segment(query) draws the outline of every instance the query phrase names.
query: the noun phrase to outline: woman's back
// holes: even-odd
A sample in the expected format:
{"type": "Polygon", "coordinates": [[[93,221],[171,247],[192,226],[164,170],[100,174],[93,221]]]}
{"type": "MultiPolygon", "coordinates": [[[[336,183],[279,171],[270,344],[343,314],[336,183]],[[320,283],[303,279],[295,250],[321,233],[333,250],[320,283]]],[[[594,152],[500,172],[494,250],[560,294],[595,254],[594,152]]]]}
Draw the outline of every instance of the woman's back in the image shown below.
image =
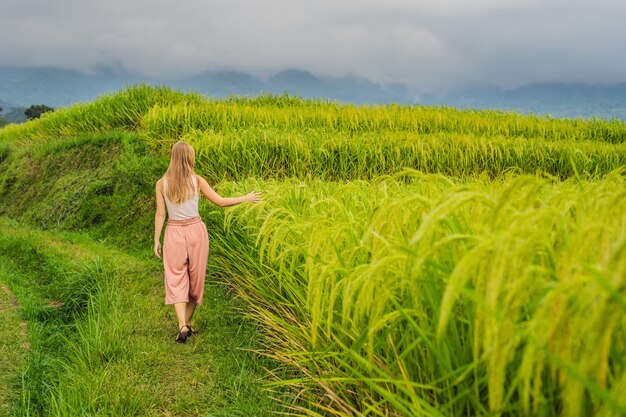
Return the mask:
{"type": "Polygon", "coordinates": [[[209,249],[209,240],[206,226],[200,217],[198,211],[198,204],[200,192],[208,199],[219,207],[231,206],[245,202],[260,202],[260,193],[253,192],[241,197],[224,198],[214,191],[203,177],[194,174],[194,163],[195,159],[193,147],[185,142],[179,141],[173,145],[170,164],[166,173],[155,185],[157,209],[155,216],[154,255],[163,259],[165,287],[165,303],[174,305],[179,328],[176,342],[184,343],[189,336],[195,333],[191,325],[191,320],[197,304],[202,304],[209,249]],[[168,214],[169,218],[161,247],[160,238],[164,222],[168,214]],[[166,175],[170,180],[170,188],[172,200],[168,197],[166,175]],[[187,180],[192,179],[190,189],[187,180]]]}
{"type": "Polygon", "coordinates": [[[163,175],[163,192],[167,209],[168,217],[173,220],[182,220],[199,216],[198,204],[199,200],[198,183],[198,179],[195,174],[193,183],[195,191],[193,196],[180,204],[173,203],[167,196],[167,184],[166,177],[163,175]]]}

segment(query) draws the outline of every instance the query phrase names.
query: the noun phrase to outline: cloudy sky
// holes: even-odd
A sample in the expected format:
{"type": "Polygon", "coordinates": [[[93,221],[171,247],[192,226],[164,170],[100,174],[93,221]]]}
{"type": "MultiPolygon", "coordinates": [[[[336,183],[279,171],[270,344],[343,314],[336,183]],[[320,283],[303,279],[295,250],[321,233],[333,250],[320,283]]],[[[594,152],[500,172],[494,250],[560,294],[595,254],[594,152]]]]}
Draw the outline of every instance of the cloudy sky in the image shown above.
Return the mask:
{"type": "Polygon", "coordinates": [[[90,71],[100,66],[113,66],[149,76],[184,76],[208,70],[236,69],[264,77],[287,68],[307,69],[317,75],[357,75],[382,83],[401,82],[424,89],[433,89],[490,84],[507,87],[538,81],[576,81],[606,83],[626,81],[626,55],[622,52],[626,41],[626,0],[240,0],[0,0],[0,66],[50,66],[90,71]]]}

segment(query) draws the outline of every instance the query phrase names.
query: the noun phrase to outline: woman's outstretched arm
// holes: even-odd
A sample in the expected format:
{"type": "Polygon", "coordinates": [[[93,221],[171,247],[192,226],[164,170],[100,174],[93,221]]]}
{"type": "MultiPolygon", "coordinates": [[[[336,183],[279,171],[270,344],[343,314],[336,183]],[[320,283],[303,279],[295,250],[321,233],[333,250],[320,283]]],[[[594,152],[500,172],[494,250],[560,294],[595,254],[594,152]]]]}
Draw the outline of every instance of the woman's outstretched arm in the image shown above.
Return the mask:
{"type": "Polygon", "coordinates": [[[156,207],[155,222],[154,245],[154,252],[155,256],[161,258],[161,249],[160,238],[163,226],[166,216],[166,211],[165,202],[162,191],[162,180],[158,180],[156,184],[156,207]]]}
{"type": "Polygon", "coordinates": [[[229,198],[221,197],[218,193],[213,190],[205,179],[199,175],[197,175],[199,183],[199,189],[202,194],[212,202],[217,205],[221,207],[231,206],[245,202],[250,202],[255,203],[261,201],[261,192],[251,192],[243,196],[239,197],[235,197],[229,198]]]}

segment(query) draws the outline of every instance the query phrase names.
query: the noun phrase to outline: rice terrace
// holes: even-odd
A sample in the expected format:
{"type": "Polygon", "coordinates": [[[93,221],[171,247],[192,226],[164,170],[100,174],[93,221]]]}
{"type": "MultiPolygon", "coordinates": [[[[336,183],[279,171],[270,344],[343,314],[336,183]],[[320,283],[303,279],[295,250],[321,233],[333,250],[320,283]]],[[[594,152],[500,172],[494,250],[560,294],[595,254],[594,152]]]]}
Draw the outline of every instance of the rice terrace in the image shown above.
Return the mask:
{"type": "Polygon", "coordinates": [[[45,114],[39,119],[0,128],[0,331],[0,416],[263,416],[276,415],[329,416],[626,416],[626,121],[597,119],[564,119],[496,111],[401,105],[358,106],[279,95],[218,99],[143,84],[45,114]],[[205,299],[196,319],[199,334],[183,345],[173,344],[174,312],[163,304],[163,264],[153,256],[151,243],[155,209],[154,184],[167,167],[171,146],[182,139],[196,149],[196,169],[221,195],[236,196],[253,189],[263,193],[262,203],[220,209],[204,199],[199,206],[211,240],[205,299]]]}

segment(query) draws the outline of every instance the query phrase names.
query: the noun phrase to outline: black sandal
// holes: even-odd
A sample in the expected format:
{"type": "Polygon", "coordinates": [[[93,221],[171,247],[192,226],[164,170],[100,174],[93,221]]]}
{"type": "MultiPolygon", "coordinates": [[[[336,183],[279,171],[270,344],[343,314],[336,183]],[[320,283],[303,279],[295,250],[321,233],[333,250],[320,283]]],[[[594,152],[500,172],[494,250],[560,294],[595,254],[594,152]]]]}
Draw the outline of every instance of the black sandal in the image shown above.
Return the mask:
{"type": "Polygon", "coordinates": [[[185,326],[187,326],[189,330],[187,332],[187,337],[193,336],[192,335],[197,333],[191,326],[190,324],[186,324],[185,326]]]}
{"type": "Polygon", "coordinates": [[[189,335],[189,330],[187,332],[183,332],[183,328],[186,327],[189,329],[190,329],[192,328],[186,324],[185,323],[179,330],[178,335],[175,341],[175,342],[180,343],[185,343],[187,338],[189,335]]]}

